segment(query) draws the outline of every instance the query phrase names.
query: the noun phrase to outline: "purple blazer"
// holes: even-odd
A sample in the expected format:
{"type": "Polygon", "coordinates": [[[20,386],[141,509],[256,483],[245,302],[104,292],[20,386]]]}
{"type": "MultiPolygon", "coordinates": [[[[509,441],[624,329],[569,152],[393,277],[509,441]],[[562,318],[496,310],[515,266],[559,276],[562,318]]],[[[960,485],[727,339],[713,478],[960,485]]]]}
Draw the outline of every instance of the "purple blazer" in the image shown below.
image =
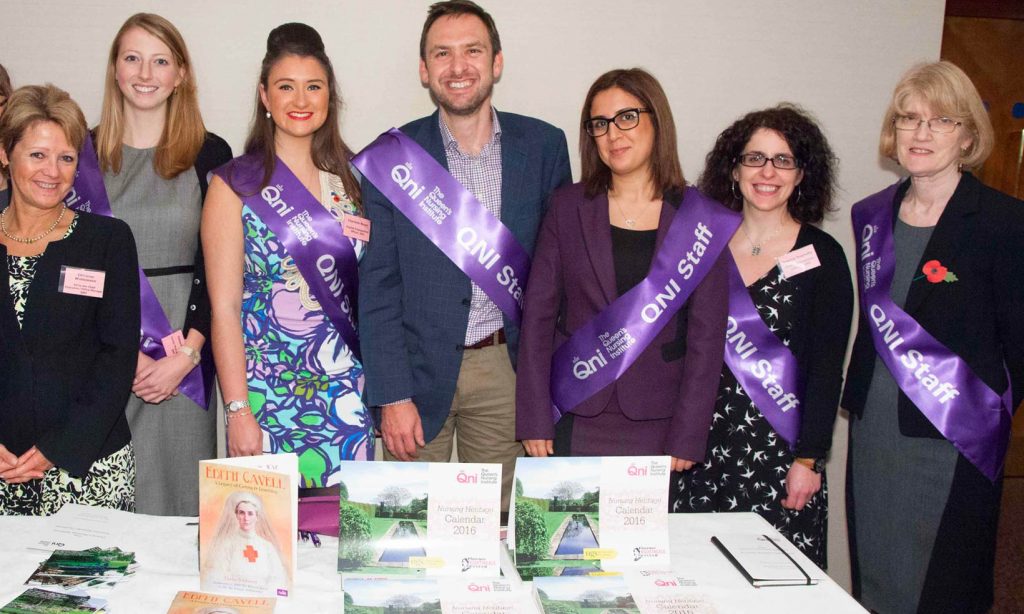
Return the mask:
{"type": "MultiPolygon", "coordinates": [[[[587,199],[581,183],[558,189],[551,197],[551,204],[540,231],[526,291],[516,386],[516,439],[554,439],[555,429],[551,415],[550,368],[553,351],[573,333],[617,298],[607,193],[587,199]]],[[[677,458],[703,461],[722,368],[727,311],[727,267],[721,257],[679,312],[669,322],[622,377],[576,407],[574,414],[591,417],[602,413],[615,394],[623,414],[634,420],[671,419],[663,443],[651,447],[677,458]]],[[[680,205],[681,197],[663,201],[656,242],[659,250],[672,218],[680,205]]],[[[652,452],[626,449],[607,450],[609,456],[652,452]]]]}

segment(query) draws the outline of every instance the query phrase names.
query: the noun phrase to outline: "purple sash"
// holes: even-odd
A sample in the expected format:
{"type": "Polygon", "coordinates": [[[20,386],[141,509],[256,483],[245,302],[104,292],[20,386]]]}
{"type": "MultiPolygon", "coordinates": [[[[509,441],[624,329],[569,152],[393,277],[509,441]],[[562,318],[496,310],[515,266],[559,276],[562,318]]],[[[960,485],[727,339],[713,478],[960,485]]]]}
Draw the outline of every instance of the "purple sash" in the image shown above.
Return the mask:
{"type": "Polygon", "coordinates": [[[551,389],[553,418],[556,422],[566,413],[617,379],[629,368],[686,301],[710,270],[740,224],[741,216],[706,197],[695,188],[688,187],[657,252],[647,277],[600,312],[555,350],[551,366],[551,389]]]}
{"type": "Polygon", "coordinates": [[[773,429],[792,447],[797,443],[801,421],[800,399],[802,395],[802,387],[798,381],[798,366],[792,353],[765,324],[752,300],[734,260],[729,254],[729,312],[724,357],[725,363],[773,429]]]}
{"type": "Polygon", "coordinates": [[[344,234],[340,223],[301,182],[279,157],[269,183],[257,193],[263,172],[261,155],[247,154],[213,171],[237,193],[246,206],[264,222],[282,243],[326,315],[356,358],[361,360],[360,346],[353,315],[358,285],[357,269],[358,259],[352,243],[344,234]]]}
{"type": "MultiPolygon", "coordinates": [[[[73,188],[65,199],[65,204],[71,209],[114,218],[109,202],[92,139],[86,137],[79,156],[79,161],[73,188]]],[[[141,333],[140,350],[155,361],[167,356],[161,340],[174,331],[148,279],[140,267],[139,271],[141,318],[141,333]]],[[[212,361],[206,360],[203,364],[192,369],[180,383],[179,390],[204,410],[208,410],[213,376],[212,361]]]]}
{"type": "Polygon", "coordinates": [[[1013,408],[1010,386],[1001,397],[973,373],[967,363],[934,338],[892,301],[889,294],[895,270],[893,238],[893,201],[898,188],[896,184],[857,203],[852,210],[853,225],[858,244],[858,278],[861,308],[868,317],[874,347],[900,388],[940,432],[989,479],[995,482],[1000,476],[1008,443],[1013,408]]]}
{"type": "Polygon", "coordinates": [[[530,257],[510,231],[440,164],[416,142],[397,129],[390,129],[361,151],[351,162],[368,180],[468,277],[477,284],[510,320],[518,325],[521,321],[523,293],[530,267],[530,257]]]}

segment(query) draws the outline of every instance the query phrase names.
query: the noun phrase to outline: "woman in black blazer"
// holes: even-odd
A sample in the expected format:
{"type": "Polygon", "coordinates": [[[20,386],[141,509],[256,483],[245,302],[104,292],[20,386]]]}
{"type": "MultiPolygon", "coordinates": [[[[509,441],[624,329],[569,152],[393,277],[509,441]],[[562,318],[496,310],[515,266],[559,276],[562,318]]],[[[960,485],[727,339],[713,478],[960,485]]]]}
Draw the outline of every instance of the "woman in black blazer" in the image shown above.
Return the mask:
{"type": "MultiPolygon", "coordinates": [[[[880,153],[895,160],[910,174],[891,198],[893,235],[895,268],[889,297],[997,396],[1007,390],[1009,374],[1014,408],[1024,396],[1024,293],[1024,203],[984,186],[967,169],[979,166],[991,150],[994,137],[985,107],[969,78],[953,64],[941,62],[913,67],[897,86],[883,122],[880,153]]],[[[867,608],[883,612],[986,612],[992,604],[993,565],[1002,475],[987,476],[948,440],[905,392],[893,377],[872,341],[873,319],[862,308],[842,405],[851,412],[847,499],[855,594],[867,608]]],[[[973,422],[983,410],[980,399],[965,398],[960,406],[946,407],[940,426],[947,420],[973,422]]],[[[990,447],[997,463],[1003,462],[998,445],[990,447]]],[[[994,438],[1005,445],[1008,429],[994,438]]]]}
{"type": "MultiPolygon", "coordinates": [[[[722,133],[708,156],[700,182],[701,190],[743,213],[743,223],[728,245],[746,292],[730,295],[730,318],[738,319],[743,301],[758,313],[760,319],[793,356],[797,381],[804,385],[789,393],[798,399],[799,422],[794,430],[795,441],[785,441],[770,409],[748,395],[749,386],[726,364],[721,370],[721,381],[708,443],[707,461],[677,479],[674,511],[697,512],[753,511],[762,515],[818,565],[826,568],[828,497],[823,465],[829,452],[842,382],[842,365],[849,337],[853,306],[853,292],[848,264],[840,244],[817,226],[831,208],[835,189],[835,159],[827,140],[813,119],[797,106],[784,104],[745,115],[722,133]],[[789,268],[793,258],[802,254],[811,265],[806,271],[789,268]]],[[[726,338],[740,344],[737,325],[730,324],[726,338]]]]}
{"type": "Polygon", "coordinates": [[[132,385],[139,335],[139,288],[135,242],[127,225],[114,219],[69,211],[62,202],[73,184],[79,150],[87,135],[84,115],[66,93],[53,86],[27,86],[13,92],[0,123],[0,162],[11,179],[11,203],[0,215],[0,251],[4,265],[0,281],[0,514],[50,515],[69,502],[128,510],[134,509],[134,456],[123,408],[132,385]]]}

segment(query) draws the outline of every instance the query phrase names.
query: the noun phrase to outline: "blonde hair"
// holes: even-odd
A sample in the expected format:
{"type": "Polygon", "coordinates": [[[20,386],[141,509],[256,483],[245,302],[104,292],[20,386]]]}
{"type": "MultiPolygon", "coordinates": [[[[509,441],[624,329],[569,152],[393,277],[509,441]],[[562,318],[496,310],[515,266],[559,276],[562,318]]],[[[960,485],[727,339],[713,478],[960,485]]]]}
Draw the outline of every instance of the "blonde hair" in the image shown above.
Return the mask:
{"type": "Polygon", "coordinates": [[[934,113],[962,122],[962,127],[970,135],[971,143],[962,154],[960,162],[966,168],[975,168],[981,166],[990,154],[994,145],[994,135],[990,119],[980,96],[972,81],[959,67],[947,61],[917,64],[902,76],[895,89],[882,123],[879,147],[880,154],[896,161],[896,143],[894,123],[896,116],[906,114],[912,99],[917,99],[930,107],[934,113]]]}
{"type": "Polygon", "coordinates": [[[121,27],[114,39],[109,54],[100,124],[96,131],[96,148],[101,170],[117,173],[121,170],[122,145],[124,134],[124,97],[116,81],[116,67],[122,38],[131,28],[140,28],[163,42],[170,50],[184,76],[167,101],[166,121],[154,157],[154,170],[164,179],[171,179],[193,166],[205,140],[206,132],[198,104],[196,83],[189,54],[183,38],[175,26],[157,14],[139,13],[130,17],[121,27]]]}
{"type": "Polygon", "coordinates": [[[22,86],[12,92],[0,120],[0,146],[9,154],[32,125],[41,122],[51,122],[58,125],[71,145],[78,151],[87,135],[87,124],[83,113],[77,103],[73,101],[67,92],[51,84],[22,86]]]}

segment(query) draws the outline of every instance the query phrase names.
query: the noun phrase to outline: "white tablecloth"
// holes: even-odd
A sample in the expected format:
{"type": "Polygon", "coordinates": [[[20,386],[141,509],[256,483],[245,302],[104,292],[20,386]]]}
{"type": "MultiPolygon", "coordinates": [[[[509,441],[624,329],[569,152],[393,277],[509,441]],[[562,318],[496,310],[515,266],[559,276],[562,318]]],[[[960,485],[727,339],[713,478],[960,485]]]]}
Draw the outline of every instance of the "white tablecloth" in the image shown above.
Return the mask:
{"type": "MultiPolygon", "coordinates": [[[[710,536],[732,533],[778,534],[768,523],[752,512],[728,514],[675,514],[670,516],[670,545],[674,569],[697,582],[699,590],[711,598],[720,614],[758,612],[837,614],[866,612],[845,591],[790,545],[788,551],[821,582],[816,586],[753,588],[710,542],[710,536]]],[[[117,512],[119,534],[107,543],[96,544],[105,547],[116,546],[136,553],[139,568],[134,578],[107,594],[111,611],[117,614],[162,614],[166,612],[176,592],[183,590],[199,590],[197,543],[198,528],[194,518],[145,516],[117,512]]],[[[323,547],[315,548],[310,542],[300,542],[298,549],[298,569],[293,597],[278,600],[277,613],[341,613],[343,601],[339,576],[336,570],[337,539],[323,538],[323,547]]],[[[6,603],[25,590],[23,583],[49,553],[26,548],[49,534],[47,518],[0,516],[0,604],[6,603]]]]}

